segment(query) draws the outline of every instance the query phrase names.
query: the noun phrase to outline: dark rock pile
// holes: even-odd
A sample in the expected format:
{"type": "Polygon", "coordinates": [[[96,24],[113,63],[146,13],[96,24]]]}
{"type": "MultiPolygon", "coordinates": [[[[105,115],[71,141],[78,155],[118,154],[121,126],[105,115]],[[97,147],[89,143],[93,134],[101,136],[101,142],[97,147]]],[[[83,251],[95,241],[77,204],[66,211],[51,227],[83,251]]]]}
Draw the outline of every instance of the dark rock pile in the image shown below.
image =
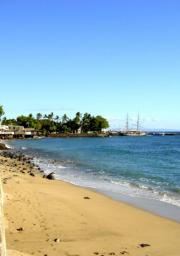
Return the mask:
{"type": "Polygon", "coordinates": [[[14,160],[13,162],[13,166],[17,168],[16,169],[22,173],[27,173],[31,176],[34,177],[37,175],[39,175],[50,180],[55,180],[54,173],[52,172],[46,175],[42,169],[37,165],[34,163],[33,162],[33,158],[28,156],[27,156],[20,151],[12,150],[2,150],[4,151],[0,151],[0,156],[14,160]]]}

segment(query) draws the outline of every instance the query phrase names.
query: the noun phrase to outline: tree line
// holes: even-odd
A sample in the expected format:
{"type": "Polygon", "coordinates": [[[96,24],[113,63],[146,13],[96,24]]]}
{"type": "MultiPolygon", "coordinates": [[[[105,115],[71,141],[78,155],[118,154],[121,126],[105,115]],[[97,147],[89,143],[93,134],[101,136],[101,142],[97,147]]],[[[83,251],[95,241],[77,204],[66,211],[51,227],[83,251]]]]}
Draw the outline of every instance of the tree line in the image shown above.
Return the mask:
{"type": "MultiPolygon", "coordinates": [[[[7,119],[5,116],[2,120],[2,124],[5,125],[12,125],[23,126],[26,128],[33,128],[37,131],[45,135],[52,133],[81,133],[96,132],[100,133],[103,129],[109,128],[109,124],[107,120],[103,117],[99,115],[95,116],[92,115],[88,113],[82,114],[78,111],[73,118],[68,117],[65,113],[61,118],[57,115],[56,114],[55,116],[53,112],[44,115],[40,113],[37,113],[35,117],[31,114],[30,114],[26,116],[25,115],[21,115],[14,119],[7,119]]],[[[4,115],[4,111],[2,106],[0,106],[0,118],[4,115]]]]}

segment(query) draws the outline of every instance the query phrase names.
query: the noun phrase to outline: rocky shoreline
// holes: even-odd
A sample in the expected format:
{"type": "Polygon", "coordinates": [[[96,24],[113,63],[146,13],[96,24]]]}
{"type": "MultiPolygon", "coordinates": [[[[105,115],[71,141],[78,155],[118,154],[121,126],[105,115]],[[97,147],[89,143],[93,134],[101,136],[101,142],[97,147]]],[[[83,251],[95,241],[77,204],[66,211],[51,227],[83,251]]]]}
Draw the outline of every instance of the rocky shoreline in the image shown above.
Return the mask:
{"type": "MultiPolygon", "coordinates": [[[[4,158],[1,158],[0,160],[0,164],[5,165],[6,165],[9,167],[9,171],[15,172],[16,171],[12,169],[15,168],[17,173],[18,172],[24,174],[28,174],[33,177],[38,176],[52,180],[55,180],[54,173],[52,172],[46,175],[44,172],[37,164],[33,163],[33,158],[28,156],[24,154],[20,151],[12,150],[3,150],[1,151],[0,152],[0,156],[4,158]],[[11,160],[11,162],[7,161],[10,160],[11,160]]],[[[3,184],[6,184],[6,180],[8,178],[3,179],[3,184]]]]}

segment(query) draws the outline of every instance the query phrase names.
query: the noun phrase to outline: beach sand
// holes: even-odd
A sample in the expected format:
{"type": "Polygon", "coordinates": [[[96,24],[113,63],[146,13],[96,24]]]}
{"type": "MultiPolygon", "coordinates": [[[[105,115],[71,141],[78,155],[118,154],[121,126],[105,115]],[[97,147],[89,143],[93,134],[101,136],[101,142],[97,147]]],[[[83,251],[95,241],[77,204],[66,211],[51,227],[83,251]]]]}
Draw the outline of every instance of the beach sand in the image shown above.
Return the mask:
{"type": "Polygon", "coordinates": [[[48,180],[35,173],[35,177],[28,174],[30,166],[17,160],[0,157],[0,169],[2,176],[5,198],[4,213],[6,225],[6,234],[8,253],[9,256],[47,255],[48,256],[88,256],[96,255],[100,256],[117,255],[148,256],[180,256],[180,224],[133,207],[127,204],[115,201],[98,193],[60,181],[54,180],[48,180]]]}

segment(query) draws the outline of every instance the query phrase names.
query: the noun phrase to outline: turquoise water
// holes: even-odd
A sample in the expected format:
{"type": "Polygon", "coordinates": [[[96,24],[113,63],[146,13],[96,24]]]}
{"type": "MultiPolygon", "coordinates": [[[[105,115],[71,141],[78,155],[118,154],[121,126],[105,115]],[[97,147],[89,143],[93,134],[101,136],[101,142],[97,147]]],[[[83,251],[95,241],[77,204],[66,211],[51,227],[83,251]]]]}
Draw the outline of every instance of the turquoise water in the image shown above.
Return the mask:
{"type": "Polygon", "coordinates": [[[150,199],[163,202],[180,207],[180,136],[165,136],[163,137],[122,137],[100,138],[53,138],[21,140],[10,141],[10,144],[16,148],[23,150],[25,153],[34,157],[34,161],[40,165],[46,172],[55,171],[57,178],[79,185],[96,189],[107,193],[111,193],[117,196],[122,195],[134,198],[150,199]]]}

